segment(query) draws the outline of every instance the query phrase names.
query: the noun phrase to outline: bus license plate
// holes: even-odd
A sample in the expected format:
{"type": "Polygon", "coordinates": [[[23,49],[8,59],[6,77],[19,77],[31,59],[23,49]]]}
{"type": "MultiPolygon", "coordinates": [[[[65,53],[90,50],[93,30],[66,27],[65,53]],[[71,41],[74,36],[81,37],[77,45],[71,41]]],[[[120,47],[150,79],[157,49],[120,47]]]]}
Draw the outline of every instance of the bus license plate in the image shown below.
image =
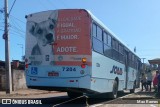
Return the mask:
{"type": "Polygon", "coordinates": [[[48,76],[57,77],[59,76],[59,72],[48,72],[48,76]]]}

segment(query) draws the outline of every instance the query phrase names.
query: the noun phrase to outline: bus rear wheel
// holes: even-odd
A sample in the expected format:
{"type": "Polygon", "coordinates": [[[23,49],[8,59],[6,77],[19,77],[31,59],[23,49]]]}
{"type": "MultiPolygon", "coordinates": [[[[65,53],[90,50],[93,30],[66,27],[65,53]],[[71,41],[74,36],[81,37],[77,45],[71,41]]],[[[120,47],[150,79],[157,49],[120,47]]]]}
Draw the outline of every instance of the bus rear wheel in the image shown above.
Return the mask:
{"type": "Polygon", "coordinates": [[[117,98],[118,88],[117,81],[114,81],[113,88],[111,94],[111,98],[115,98],[113,99],[117,98]]]}
{"type": "Polygon", "coordinates": [[[74,98],[79,97],[83,95],[83,93],[73,92],[67,92],[67,93],[70,98],[74,98]]]}

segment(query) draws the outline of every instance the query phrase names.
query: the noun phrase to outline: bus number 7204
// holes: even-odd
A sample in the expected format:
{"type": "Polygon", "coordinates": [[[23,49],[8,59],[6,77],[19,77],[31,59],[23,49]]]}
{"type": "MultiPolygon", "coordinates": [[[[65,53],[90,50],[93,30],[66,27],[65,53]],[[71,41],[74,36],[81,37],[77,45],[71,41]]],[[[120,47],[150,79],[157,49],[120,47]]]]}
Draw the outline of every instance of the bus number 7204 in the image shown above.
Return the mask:
{"type": "Polygon", "coordinates": [[[63,70],[61,71],[76,71],[76,68],[74,67],[62,67],[63,70]]]}

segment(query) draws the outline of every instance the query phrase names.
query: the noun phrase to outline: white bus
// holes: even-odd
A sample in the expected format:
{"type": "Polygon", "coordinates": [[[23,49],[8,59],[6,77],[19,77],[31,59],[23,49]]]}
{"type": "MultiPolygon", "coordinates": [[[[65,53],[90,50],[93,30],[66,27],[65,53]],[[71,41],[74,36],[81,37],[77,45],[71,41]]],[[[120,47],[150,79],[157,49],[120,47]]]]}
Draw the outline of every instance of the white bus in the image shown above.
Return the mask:
{"type": "Polygon", "coordinates": [[[137,76],[139,72],[141,63],[140,58],[133,52],[121,41],[99,20],[92,14],[88,10],[82,9],[63,9],[59,10],[55,10],[45,11],[28,15],[26,17],[27,21],[26,32],[26,41],[25,62],[26,82],[28,87],[38,89],[53,90],[64,91],[68,92],[68,97],[74,97],[79,96],[84,94],[82,93],[109,93],[112,95],[105,97],[110,97],[117,98],[117,91],[130,90],[130,92],[134,92],[137,82],[137,76]]]}

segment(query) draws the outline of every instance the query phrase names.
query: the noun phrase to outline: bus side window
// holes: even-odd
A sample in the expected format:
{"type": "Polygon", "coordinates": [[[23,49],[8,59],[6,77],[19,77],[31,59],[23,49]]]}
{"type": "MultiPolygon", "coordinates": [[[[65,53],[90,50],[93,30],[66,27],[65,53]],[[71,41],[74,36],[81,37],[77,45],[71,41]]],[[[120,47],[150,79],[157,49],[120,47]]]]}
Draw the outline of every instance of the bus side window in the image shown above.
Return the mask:
{"type": "Polygon", "coordinates": [[[107,42],[108,46],[110,46],[111,48],[112,39],[110,35],[108,33],[108,41],[107,42]]]}
{"type": "Polygon", "coordinates": [[[103,48],[102,35],[102,29],[99,27],[98,27],[94,22],[92,26],[93,28],[92,32],[93,36],[93,41],[92,39],[93,45],[93,50],[99,53],[103,54],[103,48]]]}
{"type": "Polygon", "coordinates": [[[98,38],[101,42],[102,40],[102,30],[98,25],[97,28],[97,40],[98,38]]]}
{"type": "Polygon", "coordinates": [[[134,69],[134,55],[132,53],[132,66],[134,69]]]}
{"type": "Polygon", "coordinates": [[[118,41],[115,39],[112,40],[113,53],[113,57],[115,60],[119,60],[119,56],[118,47],[118,41]]]}
{"type": "Polygon", "coordinates": [[[123,60],[124,54],[123,50],[124,50],[122,45],[120,43],[119,45],[119,58],[120,62],[124,63],[123,60]]]}
{"type": "Polygon", "coordinates": [[[137,68],[137,63],[138,65],[137,61],[137,57],[135,55],[135,59],[134,66],[136,70],[137,68]]]}
{"type": "Polygon", "coordinates": [[[108,33],[104,32],[103,35],[104,49],[104,55],[108,57],[112,58],[112,54],[111,41],[111,37],[108,33]],[[108,41],[108,39],[109,39],[109,40],[108,41]]]}
{"type": "Polygon", "coordinates": [[[105,31],[103,34],[103,40],[104,44],[107,44],[107,33],[105,31]]]}
{"type": "Polygon", "coordinates": [[[136,64],[137,66],[137,58],[134,54],[133,57],[133,68],[137,69],[135,68],[137,68],[136,64]]]}
{"type": "Polygon", "coordinates": [[[132,54],[133,53],[129,52],[129,66],[132,67],[132,54]]]}
{"type": "Polygon", "coordinates": [[[97,28],[96,24],[93,23],[92,28],[92,33],[93,37],[96,37],[97,33],[97,29],[96,26],[97,28]]]}

